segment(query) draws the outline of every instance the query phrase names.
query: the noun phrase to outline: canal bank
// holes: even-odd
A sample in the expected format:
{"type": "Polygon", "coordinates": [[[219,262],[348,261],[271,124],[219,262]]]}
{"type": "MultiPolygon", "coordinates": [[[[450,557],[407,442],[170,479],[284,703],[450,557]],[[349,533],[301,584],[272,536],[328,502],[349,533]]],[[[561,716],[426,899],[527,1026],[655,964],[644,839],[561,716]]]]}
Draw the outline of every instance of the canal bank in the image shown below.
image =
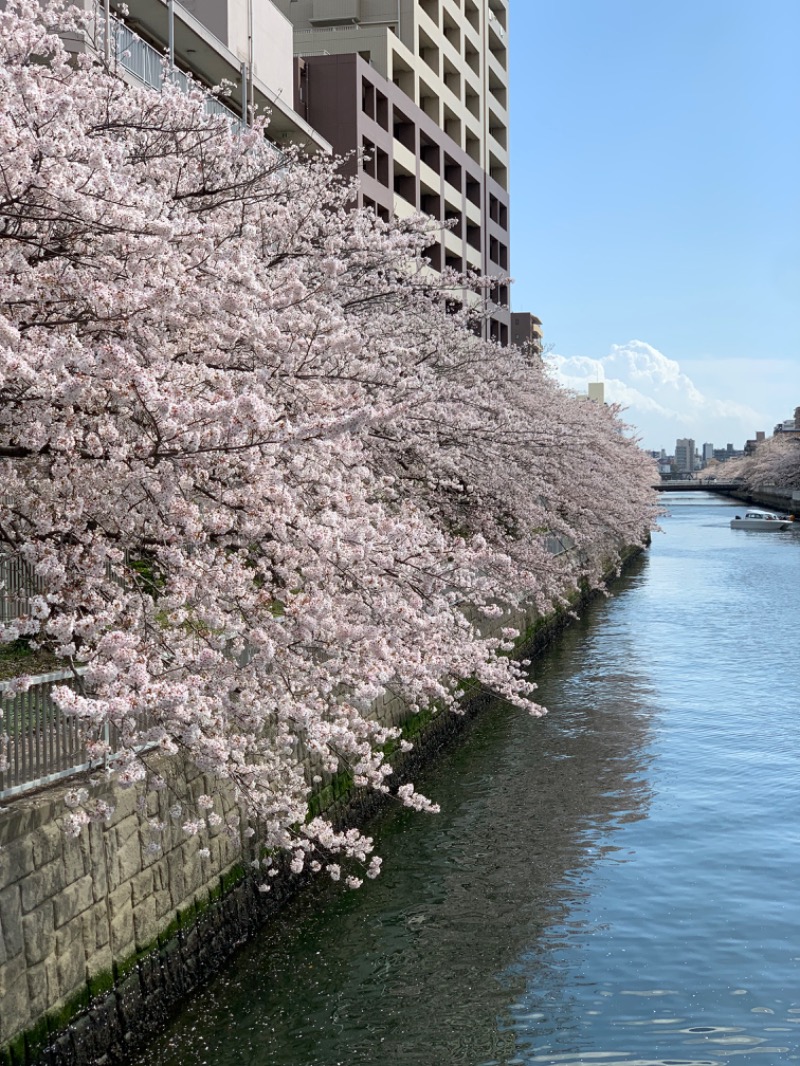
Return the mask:
{"type": "Polygon", "coordinates": [[[789,514],[800,519],[800,490],[796,489],[773,486],[757,486],[752,489],[730,492],[733,498],[771,510],[789,514]]]}
{"type": "Polygon", "coordinates": [[[135,1061],[136,1066],[376,1066],[584,1066],[589,1062],[636,1066],[783,1066],[800,1061],[800,931],[796,899],[800,860],[796,827],[800,821],[800,677],[795,632],[779,620],[769,625],[775,603],[800,580],[800,537],[731,531],[732,501],[693,495],[665,501],[671,510],[649,553],[538,657],[532,673],[549,714],[541,720],[492,703],[475,719],[467,737],[422,771],[417,783],[442,804],[441,815],[426,820],[393,810],[376,826],[385,874],[359,892],[300,896],[245,947],[226,971],[135,1061]]]}
{"type": "MultiPolygon", "coordinates": [[[[0,814],[0,920],[1,1062],[13,1065],[83,1066],[90,1063],[127,1062],[133,1047],[162,1026],[176,1005],[218,971],[221,963],[284,907],[304,882],[291,876],[277,877],[266,897],[247,873],[250,856],[246,840],[238,854],[222,830],[211,837],[209,857],[200,857],[196,839],[186,839],[176,826],[159,853],[152,852],[136,789],[111,794],[106,786],[87,779],[81,783],[114,809],[106,823],[93,823],[79,839],[67,837],[61,828],[64,785],[12,802],[0,814]]],[[[387,702],[376,710],[384,721],[399,725],[415,746],[411,754],[394,753],[397,780],[406,780],[440,756],[487,701],[483,695],[469,694],[464,715],[422,713],[401,721],[399,708],[387,702]]],[[[326,783],[313,805],[342,824],[362,824],[378,810],[379,797],[354,791],[345,774],[326,783]]],[[[513,620],[521,632],[517,654],[528,656],[547,644],[569,619],[565,611],[556,611],[543,618],[534,613],[513,620]]],[[[169,822],[176,797],[195,797],[211,787],[202,775],[172,768],[171,785],[158,809],[146,809],[147,816],[169,822]]],[[[223,813],[236,821],[237,807],[230,797],[223,813]]]]}

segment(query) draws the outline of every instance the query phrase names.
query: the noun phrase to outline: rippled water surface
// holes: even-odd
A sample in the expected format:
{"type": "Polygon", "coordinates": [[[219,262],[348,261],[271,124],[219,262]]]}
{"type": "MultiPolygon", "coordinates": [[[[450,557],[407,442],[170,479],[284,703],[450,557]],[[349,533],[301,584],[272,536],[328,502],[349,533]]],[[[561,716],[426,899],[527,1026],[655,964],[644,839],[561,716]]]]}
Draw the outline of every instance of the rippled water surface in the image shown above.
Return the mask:
{"type": "Polygon", "coordinates": [[[280,930],[267,931],[188,1009],[141,1061],[158,1066],[507,1066],[596,1064],[600,1066],[709,1066],[800,1063],[800,535],[730,531],[731,503],[701,494],[664,497],[671,512],[646,557],[535,665],[540,697],[551,713],[540,721],[497,704],[479,719],[465,742],[417,783],[443,806],[438,818],[395,812],[378,826],[385,873],[357,893],[328,892],[297,902],[280,930]]]}

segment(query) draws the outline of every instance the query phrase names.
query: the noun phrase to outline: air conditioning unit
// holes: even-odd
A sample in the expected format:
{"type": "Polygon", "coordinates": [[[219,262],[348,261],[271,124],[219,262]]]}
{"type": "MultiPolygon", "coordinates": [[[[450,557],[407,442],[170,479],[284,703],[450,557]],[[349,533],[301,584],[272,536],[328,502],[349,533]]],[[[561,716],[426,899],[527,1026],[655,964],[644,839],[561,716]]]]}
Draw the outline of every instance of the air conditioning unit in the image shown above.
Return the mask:
{"type": "Polygon", "coordinates": [[[361,14],[361,0],[313,0],[313,8],[310,22],[315,26],[356,25],[360,22],[361,14]]]}

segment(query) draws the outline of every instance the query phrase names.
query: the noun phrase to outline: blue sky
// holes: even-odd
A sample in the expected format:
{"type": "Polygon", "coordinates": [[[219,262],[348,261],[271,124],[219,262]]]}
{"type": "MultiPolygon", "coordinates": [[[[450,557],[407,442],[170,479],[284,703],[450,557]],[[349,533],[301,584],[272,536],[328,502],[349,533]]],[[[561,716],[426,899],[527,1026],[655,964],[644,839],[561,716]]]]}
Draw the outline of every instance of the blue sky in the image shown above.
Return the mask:
{"type": "Polygon", "coordinates": [[[800,0],[510,0],[512,261],[514,310],[533,310],[542,320],[554,367],[572,387],[605,378],[607,397],[624,402],[645,446],[673,448],[677,436],[740,446],[746,438],[792,415],[800,394],[800,0]]]}

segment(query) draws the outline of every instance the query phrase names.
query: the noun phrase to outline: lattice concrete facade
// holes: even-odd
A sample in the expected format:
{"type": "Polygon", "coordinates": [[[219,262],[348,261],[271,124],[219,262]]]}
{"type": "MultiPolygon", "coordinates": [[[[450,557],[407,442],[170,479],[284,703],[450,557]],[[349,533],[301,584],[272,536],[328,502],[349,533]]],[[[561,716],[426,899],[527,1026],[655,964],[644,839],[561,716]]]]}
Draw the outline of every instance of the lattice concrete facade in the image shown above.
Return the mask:
{"type": "MultiPolygon", "coordinates": [[[[484,274],[503,275],[509,271],[508,122],[508,0],[276,0],[276,6],[295,24],[294,51],[301,57],[295,89],[294,109],[341,153],[363,150],[368,160],[360,169],[362,189],[359,200],[386,217],[400,217],[412,211],[422,210],[454,227],[428,252],[434,267],[474,268],[484,274]]],[[[497,288],[492,336],[505,343],[509,341],[508,287],[497,288]]]]}

